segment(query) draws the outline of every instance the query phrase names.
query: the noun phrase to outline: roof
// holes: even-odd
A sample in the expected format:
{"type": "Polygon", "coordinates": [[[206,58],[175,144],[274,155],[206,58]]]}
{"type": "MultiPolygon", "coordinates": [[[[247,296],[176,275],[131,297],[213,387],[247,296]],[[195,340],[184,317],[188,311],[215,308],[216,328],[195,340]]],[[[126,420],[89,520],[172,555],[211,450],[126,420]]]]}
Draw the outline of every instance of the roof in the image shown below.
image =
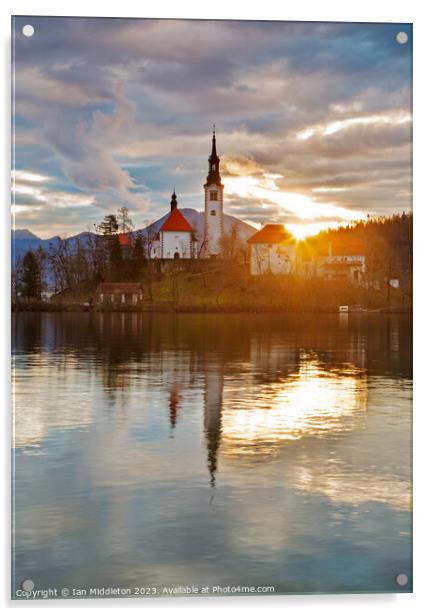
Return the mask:
{"type": "Polygon", "coordinates": [[[278,244],[293,240],[293,236],[286,230],[283,224],[266,224],[263,228],[247,240],[250,243],[259,243],[278,244]]]}
{"type": "Polygon", "coordinates": [[[160,228],[160,231],[185,231],[192,232],[193,228],[192,227],[180,211],[178,208],[174,208],[170,213],[160,228]]]}
{"type": "Polygon", "coordinates": [[[96,292],[99,294],[103,293],[104,294],[127,293],[134,293],[138,292],[142,290],[142,286],[140,283],[130,282],[101,282],[97,287],[96,292]]]}
{"type": "Polygon", "coordinates": [[[332,241],[332,255],[337,256],[353,256],[364,255],[366,251],[366,247],[364,242],[360,239],[355,237],[347,237],[343,238],[334,238],[332,241]]]}
{"type": "Polygon", "coordinates": [[[121,246],[126,246],[130,245],[130,237],[125,233],[121,233],[118,235],[118,239],[121,246]]]}

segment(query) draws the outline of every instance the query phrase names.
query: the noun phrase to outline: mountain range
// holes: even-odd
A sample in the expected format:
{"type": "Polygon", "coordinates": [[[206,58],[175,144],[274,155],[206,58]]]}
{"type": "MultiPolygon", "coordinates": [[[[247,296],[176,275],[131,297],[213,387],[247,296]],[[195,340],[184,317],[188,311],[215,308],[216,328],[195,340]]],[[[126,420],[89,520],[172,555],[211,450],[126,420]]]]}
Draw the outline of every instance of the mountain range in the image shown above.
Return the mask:
{"type": "MultiPolygon", "coordinates": [[[[12,232],[12,264],[14,264],[18,258],[23,256],[28,250],[35,251],[40,247],[47,251],[51,245],[55,245],[60,239],[59,235],[47,239],[43,239],[26,229],[17,229],[12,232]]],[[[234,227],[237,229],[239,239],[244,242],[255,233],[256,229],[250,225],[231,215],[224,214],[223,220],[225,233],[230,233],[234,227]]],[[[204,233],[204,213],[191,208],[179,208],[181,212],[190,224],[195,230],[199,244],[203,241],[204,233]]],[[[133,236],[140,232],[153,235],[157,233],[169,214],[168,213],[147,227],[134,231],[133,236]]],[[[69,238],[72,244],[78,240],[84,241],[91,232],[82,232],[69,238]]]]}

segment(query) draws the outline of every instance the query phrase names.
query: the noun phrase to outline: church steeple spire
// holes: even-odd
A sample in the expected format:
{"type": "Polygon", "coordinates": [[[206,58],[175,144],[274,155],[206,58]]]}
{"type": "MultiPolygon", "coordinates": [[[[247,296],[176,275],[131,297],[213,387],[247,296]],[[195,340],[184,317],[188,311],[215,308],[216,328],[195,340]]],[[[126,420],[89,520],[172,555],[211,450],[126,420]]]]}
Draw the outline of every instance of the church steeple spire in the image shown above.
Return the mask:
{"type": "Polygon", "coordinates": [[[216,145],[215,126],[215,123],[213,126],[212,149],[211,156],[212,159],[216,159],[217,158],[216,145]]]}
{"type": "Polygon", "coordinates": [[[175,187],[172,194],[170,205],[171,207],[171,212],[175,209],[177,208],[177,197],[175,191],[175,187]]]}
{"type": "Polygon", "coordinates": [[[221,178],[219,170],[220,157],[217,154],[216,144],[215,125],[213,125],[212,147],[211,154],[208,160],[209,164],[209,170],[207,178],[207,185],[212,184],[221,185],[221,178]]]}

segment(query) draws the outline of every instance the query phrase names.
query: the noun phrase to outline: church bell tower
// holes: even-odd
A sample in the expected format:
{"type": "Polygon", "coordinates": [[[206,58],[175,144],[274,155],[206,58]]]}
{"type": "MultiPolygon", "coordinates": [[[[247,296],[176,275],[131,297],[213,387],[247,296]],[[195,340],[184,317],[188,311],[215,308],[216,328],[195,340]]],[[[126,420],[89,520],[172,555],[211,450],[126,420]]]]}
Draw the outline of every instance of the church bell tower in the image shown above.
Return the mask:
{"type": "Polygon", "coordinates": [[[206,182],[204,186],[205,196],[205,226],[204,253],[205,257],[216,257],[221,251],[221,241],[223,234],[223,191],[224,187],[222,183],[219,168],[220,159],[217,153],[216,146],[215,125],[213,131],[211,155],[208,160],[209,164],[209,168],[206,182]]]}

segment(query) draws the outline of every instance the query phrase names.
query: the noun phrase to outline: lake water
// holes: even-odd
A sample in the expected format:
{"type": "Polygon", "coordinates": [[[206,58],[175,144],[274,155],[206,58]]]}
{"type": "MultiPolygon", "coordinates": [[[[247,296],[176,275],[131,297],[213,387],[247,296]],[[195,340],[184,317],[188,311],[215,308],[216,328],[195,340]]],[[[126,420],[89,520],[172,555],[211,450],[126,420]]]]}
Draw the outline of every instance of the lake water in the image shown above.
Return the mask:
{"type": "Polygon", "coordinates": [[[34,581],[35,589],[81,589],[118,588],[161,594],[209,586],[209,593],[244,592],[235,587],[274,587],[274,593],[411,591],[412,516],[411,511],[411,318],[404,315],[147,315],[128,313],[84,314],[20,314],[13,317],[15,427],[14,432],[14,518],[13,595],[25,579],[34,581]],[[408,574],[408,583],[400,588],[394,579],[400,573],[408,574]]]}

